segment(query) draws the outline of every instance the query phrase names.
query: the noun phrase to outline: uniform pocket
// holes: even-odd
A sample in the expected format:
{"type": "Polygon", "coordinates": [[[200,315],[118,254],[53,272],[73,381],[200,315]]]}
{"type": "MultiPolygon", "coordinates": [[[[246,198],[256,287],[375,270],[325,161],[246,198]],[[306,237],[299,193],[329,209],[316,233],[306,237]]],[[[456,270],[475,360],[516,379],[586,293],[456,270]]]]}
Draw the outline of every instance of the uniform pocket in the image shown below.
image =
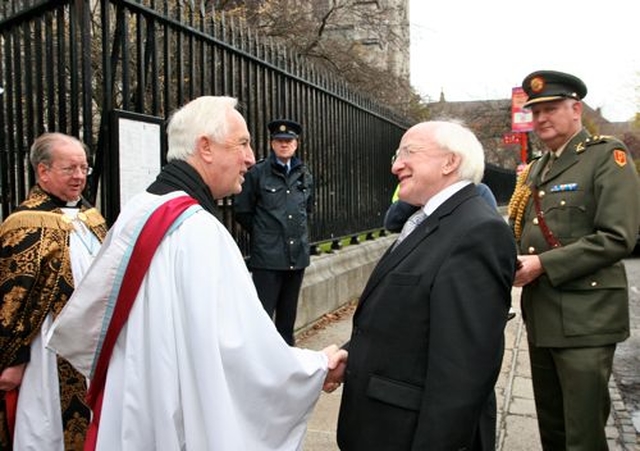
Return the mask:
{"type": "Polygon", "coordinates": [[[563,326],[565,334],[569,336],[575,336],[596,334],[619,333],[623,331],[628,327],[627,304],[627,281],[624,267],[619,263],[610,267],[604,268],[592,274],[571,281],[561,285],[560,290],[563,326]]]}
{"type": "Polygon", "coordinates": [[[284,187],[280,185],[273,185],[267,184],[263,186],[262,192],[262,196],[264,205],[267,210],[271,210],[283,208],[284,202],[284,198],[283,193],[284,187]]]}
{"type": "Polygon", "coordinates": [[[592,224],[586,203],[585,194],[581,189],[574,191],[568,191],[552,192],[547,194],[543,206],[545,219],[549,227],[557,238],[566,245],[566,240],[570,240],[574,237],[580,237],[590,232],[592,228],[592,224]]]}

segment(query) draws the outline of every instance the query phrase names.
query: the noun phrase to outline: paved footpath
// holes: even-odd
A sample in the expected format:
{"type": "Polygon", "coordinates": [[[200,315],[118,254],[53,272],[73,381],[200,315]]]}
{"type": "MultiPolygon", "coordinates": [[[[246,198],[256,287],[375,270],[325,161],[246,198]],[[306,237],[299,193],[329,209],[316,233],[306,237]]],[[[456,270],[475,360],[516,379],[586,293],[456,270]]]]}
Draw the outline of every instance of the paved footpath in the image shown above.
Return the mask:
{"type": "MultiPolygon", "coordinates": [[[[521,317],[518,310],[514,320],[509,321],[505,332],[506,346],[501,373],[496,386],[496,391],[498,406],[497,451],[541,451],[534,404],[527,348],[526,332],[521,317]]],[[[303,451],[334,451],[338,450],[335,440],[336,424],[341,394],[341,388],[330,394],[322,393],[309,422],[303,451]]],[[[299,335],[297,346],[313,349],[320,349],[332,343],[340,345],[347,341],[350,335],[352,314],[354,309],[352,305],[328,315],[312,328],[299,335]]],[[[610,388],[612,403],[612,413],[608,421],[607,432],[610,451],[640,451],[640,434],[638,436],[612,377],[610,388]]],[[[519,305],[519,289],[513,289],[514,308],[519,305]]]]}

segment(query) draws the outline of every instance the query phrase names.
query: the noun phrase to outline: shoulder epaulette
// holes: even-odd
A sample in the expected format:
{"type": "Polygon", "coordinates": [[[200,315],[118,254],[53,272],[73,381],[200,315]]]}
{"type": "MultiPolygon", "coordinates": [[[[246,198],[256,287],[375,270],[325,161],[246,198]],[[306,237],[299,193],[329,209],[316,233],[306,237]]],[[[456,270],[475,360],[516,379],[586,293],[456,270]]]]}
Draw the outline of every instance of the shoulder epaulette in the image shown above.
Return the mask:
{"type": "Polygon", "coordinates": [[[599,144],[604,144],[608,143],[619,142],[615,137],[607,135],[595,135],[586,137],[583,141],[576,143],[574,147],[574,151],[579,154],[587,150],[587,147],[599,144]]]}
{"type": "Polygon", "coordinates": [[[589,146],[592,145],[610,142],[615,142],[619,144],[620,140],[613,136],[609,135],[593,135],[585,140],[585,145],[589,146]]]}

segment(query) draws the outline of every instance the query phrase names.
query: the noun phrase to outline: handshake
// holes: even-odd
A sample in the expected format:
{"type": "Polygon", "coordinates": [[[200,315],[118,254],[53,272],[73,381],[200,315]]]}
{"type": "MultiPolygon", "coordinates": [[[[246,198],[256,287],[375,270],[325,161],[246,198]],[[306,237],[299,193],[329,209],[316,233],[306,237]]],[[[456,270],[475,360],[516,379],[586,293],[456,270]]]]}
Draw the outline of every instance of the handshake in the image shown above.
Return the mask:
{"type": "Polygon", "coordinates": [[[322,350],[328,358],[328,372],[323,385],[323,391],[330,393],[337,389],[340,386],[344,379],[344,373],[346,368],[348,353],[345,349],[342,349],[334,344],[327,347],[322,350]]]}

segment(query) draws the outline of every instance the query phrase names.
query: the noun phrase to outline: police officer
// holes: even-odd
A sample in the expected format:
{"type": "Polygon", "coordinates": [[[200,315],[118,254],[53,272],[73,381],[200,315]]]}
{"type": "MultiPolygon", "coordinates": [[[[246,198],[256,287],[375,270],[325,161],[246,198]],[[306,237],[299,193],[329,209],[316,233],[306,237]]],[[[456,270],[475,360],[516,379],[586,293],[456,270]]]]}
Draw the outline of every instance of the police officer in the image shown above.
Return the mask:
{"type": "Polygon", "coordinates": [[[313,178],[307,167],[295,154],[297,150],[302,127],[299,123],[285,118],[269,122],[271,152],[267,158],[259,162],[248,171],[241,193],[234,198],[234,217],[250,235],[250,254],[248,263],[258,294],[265,309],[270,316],[275,316],[276,327],[287,343],[294,346],[294,328],[299,294],[305,269],[310,264],[310,251],[308,235],[308,219],[314,208],[314,191],[313,178]]]}
{"type": "Polygon", "coordinates": [[[633,249],[640,219],[639,183],[632,159],[623,143],[612,137],[590,135],[581,122],[583,107],[581,100],[587,94],[587,87],[580,79],[570,74],[546,70],[533,72],[524,79],[522,86],[528,96],[527,106],[532,109],[534,131],[547,148],[543,156],[532,162],[520,177],[510,203],[509,214],[519,246],[519,265],[513,285],[522,287],[522,311],[527,330],[534,394],[543,450],[607,450],[605,426],[610,410],[608,386],[616,344],[629,337],[628,290],[625,270],[622,261],[633,249]]]}

